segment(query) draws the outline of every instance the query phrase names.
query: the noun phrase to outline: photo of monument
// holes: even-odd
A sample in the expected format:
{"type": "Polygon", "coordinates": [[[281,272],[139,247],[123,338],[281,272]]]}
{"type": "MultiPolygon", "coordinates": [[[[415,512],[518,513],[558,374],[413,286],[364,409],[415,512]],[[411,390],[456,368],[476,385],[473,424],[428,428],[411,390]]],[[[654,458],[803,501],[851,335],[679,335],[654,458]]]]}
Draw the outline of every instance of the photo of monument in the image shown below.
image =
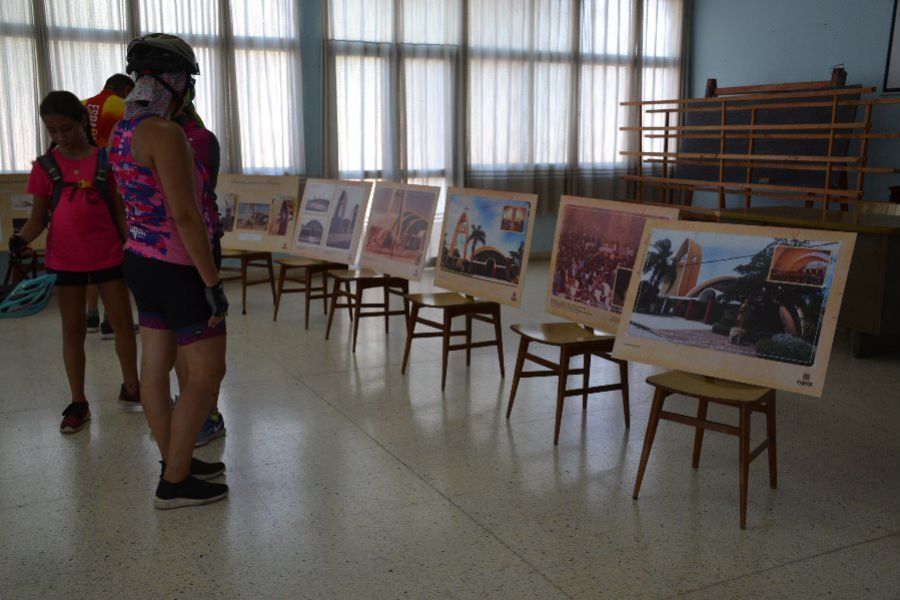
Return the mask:
{"type": "Polygon", "coordinates": [[[267,229],[271,204],[269,203],[239,202],[236,225],[237,229],[252,231],[264,231],[267,229]]]}
{"type": "Polygon", "coordinates": [[[517,305],[521,302],[521,288],[533,226],[535,195],[462,189],[452,189],[448,192],[435,279],[436,285],[491,299],[517,305]]]}
{"type": "Polygon", "coordinates": [[[715,365],[716,375],[746,382],[775,386],[768,380],[785,372],[788,388],[821,386],[854,241],[852,234],[696,223],[670,223],[649,220],[635,269],[616,346],[624,355],[635,356],[639,347],[646,362],[701,373],[715,365]],[[814,378],[817,366],[821,371],[820,377],[814,378]]]}
{"type": "Polygon", "coordinates": [[[295,201],[289,197],[275,197],[272,203],[272,214],[270,215],[268,231],[269,235],[283,236],[287,234],[289,226],[294,217],[295,209],[295,201]]]}
{"type": "Polygon", "coordinates": [[[339,187],[336,192],[335,207],[330,220],[326,245],[332,248],[349,249],[358,223],[361,216],[360,212],[364,204],[365,197],[359,188],[339,187]]]}
{"type": "Polygon", "coordinates": [[[235,211],[235,195],[230,193],[217,193],[216,203],[220,221],[224,232],[230,232],[234,230],[236,216],[235,211]]]}
{"type": "Polygon", "coordinates": [[[321,260],[354,263],[362,230],[371,183],[333,180],[309,180],[306,185],[300,206],[299,223],[294,233],[293,243],[287,250],[300,256],[321,260]]]}

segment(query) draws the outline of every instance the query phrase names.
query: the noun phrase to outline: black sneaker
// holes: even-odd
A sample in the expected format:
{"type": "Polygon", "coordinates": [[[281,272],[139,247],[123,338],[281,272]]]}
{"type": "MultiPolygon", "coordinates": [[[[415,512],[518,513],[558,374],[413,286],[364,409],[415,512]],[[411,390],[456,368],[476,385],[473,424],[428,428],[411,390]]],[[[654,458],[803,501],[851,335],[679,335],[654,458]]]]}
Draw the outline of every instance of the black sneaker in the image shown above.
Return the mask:
{"type": "Polygon", "coordinates": [[[99,313],[86,313],[86,329],[88,333],[94,333],[99,331],[100,327],[100,322],[99,313]]]}
{"type": "MultiPolygon", "coordinates": [[[[190,467],[190,475],[200,480],[210,480],[220,476],[225,472],[227,466],[222,462],[217,462],[209,463],[192,457],[190,467]]],[[[165,469],[165,461],[159,461],[161,466],[160,478],[163,477],[165,469]]]]}
{"type": "Polygon", "coordinates": [[[213,503],[226,498],[228,494],[228,486],[224,484],[212,483],[198,479],[190,474],[185,480],[179,483],[171,483],[163,479],[159,480],[154,500],[154,507],[163,510],[213,503]]]}
{"type": "Polygon", "coordinates": [[[115,335],[114,331],[109,322],[107,317],[105,315],[102,322],[100,325],[101,339],[107,340],[114,339],[115,335]]]}
{"type": "Polygon", "coordinates": [[[90,421],[91,416],[88,401],[70,403],[62,413],[63,419],[60,426],[61,433],[74,433],[80,430],[90,421]]]}

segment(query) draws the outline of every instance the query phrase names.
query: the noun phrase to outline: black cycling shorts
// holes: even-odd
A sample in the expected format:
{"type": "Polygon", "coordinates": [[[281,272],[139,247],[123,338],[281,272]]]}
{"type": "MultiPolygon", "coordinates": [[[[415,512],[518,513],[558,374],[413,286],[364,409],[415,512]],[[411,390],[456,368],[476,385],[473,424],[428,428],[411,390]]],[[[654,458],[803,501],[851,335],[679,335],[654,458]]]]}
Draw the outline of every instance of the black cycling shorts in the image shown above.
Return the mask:
{"type": "Polygon", "coordinates": [[[85,286],[91,284],[100,284],[124,278],[123,266],[122,264],[105,269],[89,271],[76,271],[54,270],[48,269],[48,272],[55,274],[57,277],[55,285],[60,286],[85,286]]]}
{"type": "Polygon", "coordinates": [[[213,328],[207,324],[213,312],[205,297],[205,284],[194,266],[181,265],[143,257],[130,252],[125,252],[125,278],[137,304],[140,327],[171,330],[176,334],[177,344],[182,345],[225,334],[226,328],[224,320],[213,328]]]}

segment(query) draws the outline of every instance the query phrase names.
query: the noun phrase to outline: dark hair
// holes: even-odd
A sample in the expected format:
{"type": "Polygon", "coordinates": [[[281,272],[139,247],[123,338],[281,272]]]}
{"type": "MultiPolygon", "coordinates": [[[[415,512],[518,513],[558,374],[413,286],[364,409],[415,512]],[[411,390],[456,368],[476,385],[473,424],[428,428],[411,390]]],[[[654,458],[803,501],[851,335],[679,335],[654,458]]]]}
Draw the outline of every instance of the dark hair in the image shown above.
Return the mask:
{"type": "MultiPolygon", "coordinates": [[[[39,113],[42,118],[51,115],[58,115],[70,118],[76,121],[83,123],[88,142],[92,145],[96,146],[90,127],[87,109],[75,95],[67,91],[52,91],[41,102],[39,108],[39,113]]],[[[56,144],[51,144],[52,149],[56,144]]]]}
{"type": "Polygon", "coordinates": [[[114,74],[107,79],[104,86],[104,89],[110,90],[116,93],[116,94],[124,96],[126,91],[135,87],[135,83],[129,76],[122,74],[114,74]]]}

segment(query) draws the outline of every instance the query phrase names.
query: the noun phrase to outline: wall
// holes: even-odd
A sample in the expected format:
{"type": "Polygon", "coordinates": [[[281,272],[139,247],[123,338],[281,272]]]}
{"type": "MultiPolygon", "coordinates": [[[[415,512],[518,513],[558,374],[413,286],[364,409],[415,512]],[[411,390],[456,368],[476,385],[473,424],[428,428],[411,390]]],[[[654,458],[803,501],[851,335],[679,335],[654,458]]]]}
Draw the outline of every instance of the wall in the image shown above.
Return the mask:
{"type": "MultiPolygon", "coordinates": [[[[703,96],[707,77],[717,78],[720,86],[743,85],[828,79],[832,65],[843,63],[848,73],[848,82],[882,88],[893,4],[891,0],[694,0],[692,52],[692,96],[703,96]]],[[[873,164],[900,164],[896,158],[899,148],[897,140],[871,142],[869,161],[873,164]]],[[[883,106],[875,110],[875,130],[900,131],[900,106],[883,106]]],[[[873,200],[887,199],[887,185],[900,185],[899,176],[867,177],[865,198],[873,200]]],[[[712,198],[704,194],[706,202],[712,198]]]]}

